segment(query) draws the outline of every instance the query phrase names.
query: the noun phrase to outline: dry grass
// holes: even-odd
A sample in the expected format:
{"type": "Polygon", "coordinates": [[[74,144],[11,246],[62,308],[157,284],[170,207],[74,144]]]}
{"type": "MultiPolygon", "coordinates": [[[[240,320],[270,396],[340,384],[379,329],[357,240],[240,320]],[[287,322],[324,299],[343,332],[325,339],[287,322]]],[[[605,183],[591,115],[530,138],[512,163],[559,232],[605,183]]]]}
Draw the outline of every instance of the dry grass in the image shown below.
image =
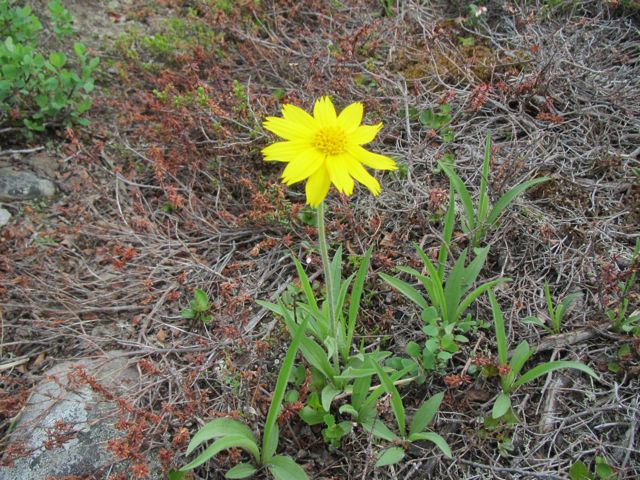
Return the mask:
{"type": "MultiPolygon", "coordinates": [[[[252,300],[276,297],[296,275],[290,254],[311,258],[310,273],[318,276],[319,259],[311,247],[315,233],[296,217],[305,202],[301,189],[286,190],[277,184],[277,167],[263,164],[258,150],[270,140],[258,125],[264,116],[278,112],[277,89],[288,101],[308,108],[317,96],[330,92],[338,106],[362,99],[370,122],[385,122],[378,149],[399,159],[405,173],[382,177],[383,193],[376,199],[362,191],[349,200],[330,198],[332,241],[357,256],[373,244],[376,253],[367,286],[375,293],[362,317],[361,331],[397,350],[420,333],[414,310],[379,282],[375,274],[415,260],[412,241],[428,248],[438,246],[440,226],[433,216],[432,191],[446,186],[446,178],[433,172],[438,158],[453,151],[458,171],[473,193],[478,191],[483,139],[490,132],[493,142],[491,190],[494,196],[525,179],[546,174],[552,180],[521,197],[484,241],[492,247],[485,278],[503,274],[514,279],[499,291],[512,344],[524,339],[545,345],[539,333],[518,320],[543,311],[542,285],[549,280],[555,299],[578,289],[586,298],[564,323],[567,332],[587,332],[541,350],[536,359],[578,359],[602,371],[600,383],[572,373],[556,373],[514,394],[520,425],[488,432],[481,426],[498,386],[481,378],[448,392],[436,426],[453,448],[455,461],[441,459],[432,448],[411,450],[409,460],[394,469],[373,469],[374,448],[362,431],[350,437],[339,451],[328,452],[318,435],[297,421],[283,431],[283,444],[315,478],[461,478],[470,479],[565,478],[573,462],[603,455],[623,479],[640,477],[638,438],[638,357],[630,358],[617,376],[606,370],[621,344],[639,345],[633,338],[608,332],[603,308],[611,294],[607,279],[623,270],[640,224],[639,133],[640,61],[637,17],[607,1],[574,2],[571,6],[544,11],[544,2],[489,2],[489,13],[471,25],[452,6],[414,0],[399,1],[392,17],[382,17],[379,2],[241,2],[228,13],[204,9],[200,2],[165,1],[166,8],[142,3],[121,14],[161,29],[163,15],[184,15],[187,3],[198,10],[203,23],[223,37],[213,50],[153,57],[136,36],[130,36],[139,58],[125,57],[134,48],[105,47],[103,90],[94,113],[94,129],[68,134],[60,180],[64,193],[51,206],[24,205],[20,222],[1,231],[0,280],[4,430],[27,398],[29,388],[55,361],[121,350],[141,372],[141,389],[131,405],[161,415],[161,421],[148,429],[143,450],[171,449],[173,466],[183,464],[184,434],[215,415],[242,414],[258,428],[264,416],[277,371],[274,362],[286,348],[287,337],[278,323],[252,300]],[[441,142],[406,114],[435,107],[444,101],[452,106],[453,143],[441,142]],[[214,322],[206,329],[179,316],[195,287],[206,289],[213,303],[214,322]],[[171,99],[202,86],[210,103],[180,106],[171,99]],[[151,90],[166,91],[170,99],[162,103],[151,90]],[[498,448],[505,438],[513,439],[510,452],[498,448]],[[245,86],[246,101],[233,85],[234,80],[245,86]],[[460,37],[473,38],[473,46],[461,45],[460,37]]],[[[409,405],[445,388],[441,377],[434,375],[426,385],[405,390],[409,405]]],[[[495,354],[493,335],[488,330],[478,342],[478,353],[495,354]]],[[[460,374],[470,352],[454,358],[446,374],[460,374]]],[[[482,299],[473,313],[489,321],[491,311],[482,299]]],[[[201,478],[223,478],[213,466],[201,478]]]]}

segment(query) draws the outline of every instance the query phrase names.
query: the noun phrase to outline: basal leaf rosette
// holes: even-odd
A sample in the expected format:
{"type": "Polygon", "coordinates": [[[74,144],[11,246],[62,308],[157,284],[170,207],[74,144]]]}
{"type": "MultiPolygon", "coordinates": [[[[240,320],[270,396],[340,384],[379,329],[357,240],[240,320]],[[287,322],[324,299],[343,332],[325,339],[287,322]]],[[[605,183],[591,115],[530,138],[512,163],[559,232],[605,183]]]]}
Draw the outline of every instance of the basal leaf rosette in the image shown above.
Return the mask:
{"type": "Polygon", "coordinates": [[[376,196],[382,191],[379,182],[369,173],[365,167],[377,170],[397,170],[397,164],[389,157],[366,150],[363,146],[374,140],[382,125],[361,125],[364,111],[362,103],[355,102],[343,109],[338,116],[330,98],[324,95],[314,103],[313,116],[296,106],[286,103],[282,108],[282,117],[268,117],[263,124],[264,128],[284,139],[265,147],[262,151],[265,161],[278,161],[287,163],[282,175],[283,183],[290,185],[306,180],[306,198],[309,205],[316,207],[324,200],[332,183],[341,194],[352,195],[354,188],[354,180],[366,186],[376,196]]]}

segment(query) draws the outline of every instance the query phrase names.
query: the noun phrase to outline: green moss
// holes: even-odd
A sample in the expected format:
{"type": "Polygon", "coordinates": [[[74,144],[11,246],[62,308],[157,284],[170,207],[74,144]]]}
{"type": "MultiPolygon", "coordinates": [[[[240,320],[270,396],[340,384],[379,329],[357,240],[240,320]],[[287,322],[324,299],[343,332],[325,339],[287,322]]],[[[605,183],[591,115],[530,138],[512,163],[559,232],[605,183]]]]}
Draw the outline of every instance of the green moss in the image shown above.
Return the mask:
{"type": "MultiPolygon", "coordinates": [[[[403,74],[407,79],[431,81],[431,78],[439,77],[455,84],[460,83],[475,84],[479,81],[490,82],[494,72],[501,72],[508,68],[522,70],[530,58],[530,53],[523,51],[517,51],[509,56],[503,53],[497,53],[473,37],[463,37],[457,36],[457,42],[452,42],[453,46],[445,49],[437,46],[428,46],[416,45],[399,50],[390,68],[403,74]]],[[[456,32],[456,27],[449,24],[450,32],[453,39],[456,32]]]]}

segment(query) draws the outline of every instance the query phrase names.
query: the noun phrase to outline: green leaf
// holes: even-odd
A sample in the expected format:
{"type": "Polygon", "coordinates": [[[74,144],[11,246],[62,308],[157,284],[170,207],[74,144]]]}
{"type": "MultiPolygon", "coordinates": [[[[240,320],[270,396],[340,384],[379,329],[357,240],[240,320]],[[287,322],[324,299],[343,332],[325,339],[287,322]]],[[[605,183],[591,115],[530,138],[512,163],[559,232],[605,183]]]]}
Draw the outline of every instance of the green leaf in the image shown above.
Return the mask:
{"type": "Polygon", "coordinates": [[[529,346],[528,342],[525,340],[520,343],[512,354],[511,359],[509,363],[510,370],[511,370],[510,374],[514,378],[519,375],[524,365],[534,352],[529,346]]]}
{"type": "Polygon", "coordinates": [[[392,447],[381,451],[375,464],[376,468],[394,464],[398,463],[404,458],[405,452],[401,447],[392,447]]]}
{"type": "Polygon", "coordinates": [[[88,79],[84,84],[82,88],[86,91],[85,92],[89,93],[94,90],[94,80],[92,79],[88,79]]]}
{"type": "Polygon", "coordinates": [[[423,309],[427,309],[429,306],[423,296],[413,287],[407,283],[394,277],[388,275],[383,273],[378,274],[383,280],[401,293],[410,300],[423,309]]]}
{"type": "Polygon", "coordinates": [[[321,398],[322,406],[325,411],[330,411],[331,403],[336,396],[342,392],[342,390],[337,388],[332,384],[327,384],[322,390],[321,394],[321,398]]]}
{"type": "Polygon", "coordinates": [[[225,474],[225,478],[232,479],[241,479],[249,477],[254,474],[257,470],[253,465],[246,463],[240,463],[232,468],[225,474]]]}
{"type": "Polygon", "coordinates": [[[455,136],[452,130],[448,128],[447,128],[442,131],[442,137],[443,141],[448,143],[452,142],[455,138],[455,136]]]}
{"type": "Polygon", "coordinates": [[[289,456],[274,456],[265,463],[276,480],[308,480],[308,477],[305,471],[289,456]]]}
{"type": "Polygon", "coordinates": [[[79,42],[75,42],[73,46],[74,51],[77,56],[79,57],[83,57],[86,53],[86,49],[85,45],[79,42]]]}
{"type": "MultiPolygon", "coordinates": [[[[263,460],[273,457],[276,453],[279,441],[279,433],[280,431],[277,422],[272,426],[268,436],[266,434],[263,438],[262,451],[262,456],[263,460]]],[[[278,408],[278,415],[280,411],[278,408]]]]}
{"type": "Polygon", "coordinates": [[[621,346],[618,350],[617,354],[618,358],[622,358],[632,353],[630,344],[626,344],[621,346]]]}
{"type": "Polygon", "coordinates": [[[409,341],[411,342],[408,342],[405,348],[406,353],[412,357],[419,357],[421,353],[421,349],[419,345],[415,342],[413,341],[409,341]]]}
{"type": "Polygon", "coordinates": [[[393,441],[399,440],[400,437],[391,431],[380,419],[374,419],[370,422],[365,422],[361,423],[362,428],[375,437],[392,442],[393,441]]]}
{"type": "Polygon", "coordinates": [[[225,417],[216,419],[204,425],[192,438],[187,448],[186,455],[188,455],[202,443],[211,439],[227,436],[242,436],[252,441],[257,442],[254,435],[250,428],[240,421],[225,417]]]}
{"type": "Polygon", "coordinates": [[[48,58],[50,64],[57,68],[61,68],[65,65],[66,61],[66,57],[63,53],[59,52],[51,52],[48,58]]]}
{"type": "Polygon", "coordinates": [[[511,401],[509,395],[505,394],[506,393],[501,392],[498,396],[493,406],[492,411],[492,418],[497,419],[503,416],[510,409],[511,405],[511,401]]]}
{"type": "Polygon", "coordinates": [[[436,322],[440,317],[439,313],[436,307],[432,306],[423,310],[421,313],[421,319],[427,324],[426,326],[435,328],[436,332],[432,334],[425,332],[428,335],[434,336],[438,334],[437,331],[439,327],[437,326],[436,322]]]}
{"type": "Polygon", "coordinates": [[[340,246],[336,249],[336,253],[330,263],[330,272],[325,272],[325,274],[330,274],[332,278],[333,284],[333,298],[337,299],[339,296],[343,281],[342,276],[342,246],[340,246]]]}
{"type": "Polygon", "coordinates": [[[168,480],[181,480],[186,476],[186,472],[178,471],[173,471],[173,470],[168,473],[168,480]]]}
{"type": "Polygon", "coordinates": [[[423,282],[433,304],[440,310],[442,318],[446,321],[448,317],[447,302],[442,284],[443,282],[441,277],[429,257],[420,247],[416,245],[416,248],[426,268],[430,278],[430,282],[423,282]]]}
{"type": "Polygon", "coordinates": [[[579,370],[589,375],[593,378],[597,380],[599,379],[598,375],[589,367],[581,362],[573,361],[555,361],[551,362],[547,362],[537,366],[528,371],[519,378],[514,384],[514,389],[539,377],[556,370],[568,368],[579,370]]]}
{"type": "Polygon", "coordinates": [[[548,311],[549,317],[553,326],[554,320],[555,316],[554,307],[550,291],[549,283],[545,280],[544,287],[544,293],[548,311]]]}
{"type": "Polygon", "coordinates": [[[456,353],[459,349],[459,348],[454,339],[454,334],[447,334],[443,336],[442,335],[441,339],[441,348],[445,351],[451,353],[456,353]]]}
{"type": "Polygon", "coordinates": [[[230,435],[218,439],[206,449],[191,462],[180,469],[181,471],[185,471],[193,469],[209,460],[220,452],[232,448],[240,448],[252,454],[258,462],[260,458],[260,452],[257,444],[253,441],[248,439],[244,436],[234,435],[230,435]]]}
{"type": "Polygon", "coordinates": [[[82,102],[77,105],[76,110],[75,108],[76,113],[81,114],[85,112],[91,107],[92,103],[92,102],[91,98],[87,97],[82,102]]]}
{"type": "Polygon", "coordinates": [[[463,315],[469,306],[481,295],[496,285],[507,282],[510,282],[512,278],[504,277],[487,282],[477,288],[466,297],[460,304],[457,309],[456,313],[456,317],[459,318],[463,315]]]}
{"type": "Polygon", "coordinates": [[[355,328],[356,322],[360,307],[360,303],[367,273],[373,248],[374,247],[370,247],[365,254],[360,263],[351,291],[348,314],[347,333],[345,343],[349,347],[352,343],[355,328]]]}
{"type": "Polygon", "coordinates": [[[438,164],[448,177],[452,183],[462,202],[466,217],[467,225],[463,230],[471,231],[475,230],[476,224],[476,216],[471,196],[464,183],[454,171],[451,166],[439,160],[438,164]]]}
{"type": "Polygon", "coordinates": [[[533,179],[523,183],[513,188],[502,196],[493,207],[487,219],[487,224],[492,225],[495,223],[502,212],[515,198],[529,188],[549,180],[548,176],[533,179]]]}
{"type": "Polygon", "coordinates": [[[280,316],[291,319],[290,311],[282,304],[280,299],[278,304],[257,299],[256,303],[266,309],[280,316]]]}
{"type": "Polygon", "coordinates": [[[324,375],[326,379],[330,381],[334,378],[335,374],[327,353],[323,348],[310,338],[304,337],[301,342],[300,349],[304,357],[312,366],[320,371],[324,375]]]}
{"type": "Polygon", "coordinates": [[[195,313],[192,309],[188,308],[181,310],[181,316],[186,319],[191,319],[195,318],[196,314],[195,313]]]}
{"type": "Polygon", "coordinates": [[[10,36],[9,36],[5,39],[4,43],[6,50],[10,53],[16,52],[15,51],[15,45],[12,37],[10,36]]]}
{"type": "Polygon", "coordinates": [[[532,316],[528,316],[522,320],[522,323],[541,327],[546,329],[548,328],[546,324],[540,319],[538,317],[532,316]]]}
{"type": "Polygon", "coordinates": [[[599,479],[604,480],[613,480],[615,477],[615,473],[612,467],[608,465],[606,461],[603,457],[597,456],[596,461],[595,471],[599,479]]]}
{"type": "Polygon", "coordinates": [[[275,450],[274,443],[277,448],[277,441],[278,431],[276,422],[285,393],[287,384],[291,374],[297,351],[304,337],[305,330],[308,320],[305,320],[295,333],[279,372],[274,393],[271,401],[264,427],[262,461],[263,463],[271,459],[271,455],[268,454],[267,448],[275,450]],[[276,438],[275,441],[271,438],[274,434],[276,438]]]}
{"type": "Polygon", "coordinates": [[[464,274],[463,287],[463,293],[470,289],[473,284],[476,280],[485,263],[490,247],[487,247],[481,248],[475,248],[473,249],[475,257],[469,264],[465,270],[464,274]]]}
{"type": "Polygon", "coordinates": [[[353,406],[350,404],[344,404],[340,406],[338,410],[340,414],[344,414],[346,413],[350,415],[355,418],[359,417],[358,416],[358,410],[353,406]]]}
{"type": "Polygon", "coordinates": [[[337,380],[343,381],[344,380],[348,381],[353,379],[357,379],[365,377],[369,377],[376,373],[373,368],[361,368],[347,367],[341,374],[333,377],[336,381],[337,380]]]}
{"type": "Polygon", "coordinates": [[[452,453],[450,448],[448,444],[444,438],[438,434],[433,432],[418,432],[410,435],[409,440],[413,442],[413,441],[424,440],[429,441],[435,444],[443,453],[443,454],[449,458],[452,458],[452,453]]]}
{"type": "Polygon", "coordinates": [[[45,130],[45,128],[43,124],[35,121],[32,121],[28,119],[23,119],[23,122],[28,129],[35,131],[39,131],[41,132],[45,130]]]}
{"type": "Polygon", "coordinates": [[[49,99],[48,96],[44,95],[39,95],[34,99],[36,100],[36,104],[42,109],[48,108],[47,107],[49,103],[49,99]]]}
{"type": "Polygon", "coordinates": [[[443,308],[444,319],[446,323],[455,323],[457,319],[455,315],[458,309],[458,305],[464,292],[464,282],[466,270],[464,265],[467,257],[467,251],[466,249],[461,252],[460,256],[456,261],[447,279],[444,289],[444,298],[446,302],[446,309],[443,308]]]}
{"type": "Polygon", "coordinates": [[[557,309],[556,314],[559,322],[562,320],[566,312],[571,306],[575,302],[581,299],[583,296],[581,292],[575,292],[566,296],[560,303],[557,309]]]}
{"type": "Polygon", "coordinates": [[[299,261],[294,255],[293,260],[296,268],[303,292],[304,292],[308,306],[315,312],[319,314],[318,305],[309,280],[303,267],[299,261]]]}
{"type": "Polygon", "coordinates": [[[54,92],[54,91],[59,89],[60,87],[58,80],[56,77],[50,77],[45,80],[42,84],[43,87],[50,92],[54,92]]]}
{"type": "Polygon", "coordinates": [[[592,480],[592,477],[586,465],[581,461],[576,461],[572,466],[569,471],[569,476],[570,480],[592,480]]]}
{"type": "Polygon", "coordinates": [[[202,290],[197,287],[194,291],[194,302],[195,300],[194,306],[196,311],[201,312],[208,310],[209,306],[209,302],[208,295],[202,290]]]}
{"type": "Polygon", "coordinates": [[[372,362],[373,367],[374,367],[381,382],[385,390],[391,397],[391,405],[398,427],[401,436],[405,435],[406,421],[404,407],[399,393],[393,382],[387,373],[376,362],[372,362]]]}
{"type": "Polygon", "coordinates": [[[451,359],[453,355],[451,353],[444,351],[439,351],[437,355],[438,359],[445,362],[451,359]]]}
{"type": "Polygon", "coordinates": [[[18,66],[14,64],[6,64],[2,66],[2,74],[5,78],[6,79],[14,79],[18,76],[19,72],[18,66]]]}
{"type": "Polygon", "coordinates": [[[507,365],[507,343],[503,315],[493,291],[489,290],[488,293],[492,310],[497,344],[499,365],[507,365]]]}
{"type": "MultiPolygon", "coordinates": [[[[485,224],[485,221],[489,204],[489,199],[487,191],[488,190],[489,172],[489,168],[491,153],[491,144],[490,135],[487,133],[485,140],[484,156],[478,204],[477,211],[477,218],[478,226],[480,227],[485,224]]],[[[477,232],[474,236],[474,240],[479,240],[477,232]]]]}
{"type": "Polygon", "coordinates": [[[312,407],[306,404],[299,413],[300,418],[306,423],[311,426],[320,424],[324,422],[324,418],[325,412],[312,407]]]}
{"type": "Polygon", "coordinates": [[[423,275],[416,270],[410,267],[403,266],[399,266],[395,269],[400,272],[406,273],[414,277],[419,280],[423,285],[431,297],[432,287],[432,279],[427,276],[423,275]]]}
{"type": "Polygon", "coordinates": [[[444,396],[444,392],[440,392],[432,397],[421,405],[414,415],[410,424],[409,430],[409,434],[422,432],[430,423],[433,419],[439,408],[444,396]]]}
{"type": "Polygon", "coordinates": [[[452,236],[455,224],[455,194],[452,182],[450,180],[449,185],[449,202],[445,218],[444,218],[443,241],[438,254],[438,274],[439,278],[443,278],[447,259],[450,249],[452,236]]]}
{"type": "Polygon", "coordinates": [[[422,111],[419,116],[419,119],[422,124],[428,127],[432,128],[434,123],[435,117],[435,116],[432,110],[429,109],[422,111]]]}

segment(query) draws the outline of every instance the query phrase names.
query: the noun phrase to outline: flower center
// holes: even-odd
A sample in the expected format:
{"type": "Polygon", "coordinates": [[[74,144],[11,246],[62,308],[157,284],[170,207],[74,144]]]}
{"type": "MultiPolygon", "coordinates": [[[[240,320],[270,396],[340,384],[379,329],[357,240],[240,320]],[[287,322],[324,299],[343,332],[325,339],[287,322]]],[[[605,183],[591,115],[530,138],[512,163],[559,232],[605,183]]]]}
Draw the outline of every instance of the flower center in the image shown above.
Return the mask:
{"type": "Polygon", "coordinates": [[[313,141],[313,145],[321,152],[327,155],[337,155],[342,153],[345,151],[347,142],[347,137],[342,129],[338,127],[327,127],[319,130],[313,141]]]}

